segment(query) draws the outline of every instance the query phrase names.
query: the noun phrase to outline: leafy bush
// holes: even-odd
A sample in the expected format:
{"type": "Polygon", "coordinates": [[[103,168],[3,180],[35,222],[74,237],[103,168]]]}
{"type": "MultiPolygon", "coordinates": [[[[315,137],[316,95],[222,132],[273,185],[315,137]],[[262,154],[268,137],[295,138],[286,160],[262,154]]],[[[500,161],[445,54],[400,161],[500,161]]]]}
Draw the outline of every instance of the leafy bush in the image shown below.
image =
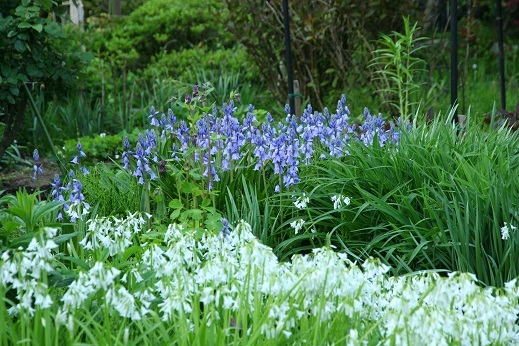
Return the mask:
{"type": "Polygon", "coordinates": [[[194,0],[181,1],[153,0],[144,3],[134,11],[130,16],[118,19],[110,18],[115,22],[106,24],[100,22],[90,21],[91,26],[101,35],[94,35],[89,47],[90,51],[99,51],[101,57],[114,64],[119,64],[118,68],[132,70],[142,69],[148,65],[152,57],[197,46],[212,49],[229,48],[234,45],[223,29],[219,26],[221,22],[218,17],[226,15],[221,11],[222,6],[219,2],[211,0],[198,1],[194,0]]]}
{"type": "MultiPolygon", "coordinates": [[[[70,139],[65,141],[63,146],[55,149],[61,157],[58,158],[66,162],[71,161],[76,154],[77,156],[77,145],[79,141],[82,144],[84,153],[86,153],[85,160],[91,163],[104,162],[114,158],[117,159],[121,153],[121,147],[124,136],[128,136],[128,134],[124,133],[113,135],[107,135],[103,133],[97,135],[81,137],[78,139],[70,139]]],[[[131,133],[129,137],[135,140],[137,137],[137,128],[132,135],[131,133]]]]}
{"type": "MultiPolygon", "coordinates": [[[[187,82],[194,83],[196,80],[191,79],[193,73],[200,71],[207,71],[207,73],[234,73],[239,72],[245,81],[250,81],[259,74],[257,68],[251,63],[249,58],[244,50],[236,47],[226,48],[212,49],[206,46],[196,47],[172,51],[154,57],[152,62],[148,65],[142,75],[149,80],[157,76],[168,77],[187,82]]],[[[205,79],[204,82],[215,82],[210,79],[205,79]]]]}
{"type": "Polygon", "coordinates": [[[6,39],[0,40],[0,49],[3,53],[0,59],[0,108],[3,118],[4,125],[0,142],[0,161],[6,149],[11,145],[21,131],[26,109],[30,102],[30,91],[27,86],[38,84],[38,89],[45,84],[50,90],[54,86],[71,85],[75,80],[83,62],[87,61],[90,57],[89,53],[65,49],[60,44],[66,37],[62,30],[60,25],[44,14],[57,10],[57,3],[52,1],[36,1],[22,0],[21,2],[8,0],[1,3],[0,8],[0,35],[6,39]]]}

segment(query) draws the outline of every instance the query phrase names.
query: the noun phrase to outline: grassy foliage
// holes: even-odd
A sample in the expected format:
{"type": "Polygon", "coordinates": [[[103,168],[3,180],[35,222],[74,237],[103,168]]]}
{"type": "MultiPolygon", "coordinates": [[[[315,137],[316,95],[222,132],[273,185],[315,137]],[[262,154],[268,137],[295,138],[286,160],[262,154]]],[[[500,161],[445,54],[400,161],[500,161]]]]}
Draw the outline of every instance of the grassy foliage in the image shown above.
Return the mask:
{"type": "Polygon", "coordinates": [[[512,255],[516,250],[516,239],[503,240],[501,232],[504,223],[515,224],[519,222],[516,196],[519,188],[513,173],[519,164],[517,136],[505,128],[494,130],[482,130],[478,125],[470,124],[461,130],[446,122],[438,121],[421,125],[402,135],[398,148],[352,145],[349,155],[340,160],[323,160],[302,170],[302,189],[311,200],[306,215],[300,215],[308,222],[307,229],[328,230],[335,245],[359,258],[374,255],[384,259],[393,266],[395,273],[428,269],[472,272],[487,285],[500,285],[517,276],[519,268],[512,255]],[[334,210],[330,197],[338,192],[352,199],[350,206],[334,210]]]}

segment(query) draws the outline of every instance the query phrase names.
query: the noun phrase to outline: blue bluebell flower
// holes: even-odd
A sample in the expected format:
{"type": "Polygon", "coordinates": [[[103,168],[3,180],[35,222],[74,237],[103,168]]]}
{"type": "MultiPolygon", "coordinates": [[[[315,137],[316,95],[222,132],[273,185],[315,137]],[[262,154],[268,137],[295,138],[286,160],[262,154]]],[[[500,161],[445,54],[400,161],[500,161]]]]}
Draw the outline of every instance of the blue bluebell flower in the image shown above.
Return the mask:
{"type": "Polygon", "coordinates": [[[37,149],[34,149],[33,154],[33,161],[34,159],[33,168],[34,172],[33,177],[34,180],[37,180],[38,174],[43,174],[43,171],[39,162],[39,154],[37,149]]]}
{"type": "Polygon", "coordinates": [[[151,106],[150,109],[150,114],[148,117],[150,120],[150,124],[153,126],[160,126],[160,124],[157,118],[156,117],[159,112],[155,110],[153,106],[151,106]]]}
{"type": "MultiPolygon", "coordinates": [[[[80,157],[86,157],[86,155],[83,151],[83,147],[81,143],[79,142],[78,141],[77,147],[78,153],[70,162],[76,165],[79,165],[79,161],[80,157]]],[[[86,167],[85,168],[84,166],[80,168],[84,175],[90,174],[89,173],[86,167]]]]}
{"type": "MultiPolygon", "coordinates": [[[[55,174],[53,181],[51,184],[51,196],[53,201],[64,202],[65,200],[63,193],[65,191],[67,191],[67,188],[61,185],[61,182],[59,174],[55,174]]],[[[60,207],[57,217],[58,222],[63,220],[62,208],[64,207],[60,207]]]]}

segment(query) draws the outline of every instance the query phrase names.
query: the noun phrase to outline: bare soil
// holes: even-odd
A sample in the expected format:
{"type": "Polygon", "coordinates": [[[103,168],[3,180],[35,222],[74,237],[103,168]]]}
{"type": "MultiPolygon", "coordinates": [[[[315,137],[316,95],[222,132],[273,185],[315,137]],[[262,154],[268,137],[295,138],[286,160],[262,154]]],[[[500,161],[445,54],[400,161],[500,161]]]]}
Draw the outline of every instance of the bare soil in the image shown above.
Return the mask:
{"type": "Polygon", "coordinates": [[[33,179],[33,167],[26,165],[16,165],[9,167],[0,169],[0,191],[4,191],[4,194],[14,194],[19,190],[25,188],[29,194],[38,190],[47,193],[50,191],[55,174],[61,174],[58,166],[46,160],[42,160],[41,164],[42,166],[43,174],[39,174],[36,180],[33,179]]]}

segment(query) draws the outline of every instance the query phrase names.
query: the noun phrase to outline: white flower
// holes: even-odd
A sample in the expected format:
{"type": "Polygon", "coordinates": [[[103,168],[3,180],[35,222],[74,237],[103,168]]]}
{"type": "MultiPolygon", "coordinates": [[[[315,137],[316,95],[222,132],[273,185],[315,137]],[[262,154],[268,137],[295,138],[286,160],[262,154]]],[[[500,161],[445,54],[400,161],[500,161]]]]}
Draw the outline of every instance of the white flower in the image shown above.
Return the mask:
{"type": "Polygon", "coordinates": [[[306,209],[307,205],[308,202],[309,204],[309,196],[308,198],[304,192],[303,195],[303,196],[298,197],[294,203],[295,207],[300,210],[302,209],[306,209]]]}
{"type": "Polygon", "coordinates": [[[298,219],[298,220],[291,222],[290,225],[295,230],[295,234],[298,234],[302,227],[305,222],[303,219],[298,219]]]}
{"type": "Polygon", "coordinates": [[[334,210],[336,210],[342,207],[343,205],[348,206],[351,202],[350,198],[342,195],[340,194],[336,194],[331,197],[332,202],[334,202],[334,210]]]}
{"type": "Polygon", "coordinates": [[[513,231],[514,231],[518,228],[517,227],[510,224],[508,224],[505,222],[503,227],[501,227],[501,231],[502,239],[505,240],[509,239],[510,235],[510,230],[513,231]]]}

